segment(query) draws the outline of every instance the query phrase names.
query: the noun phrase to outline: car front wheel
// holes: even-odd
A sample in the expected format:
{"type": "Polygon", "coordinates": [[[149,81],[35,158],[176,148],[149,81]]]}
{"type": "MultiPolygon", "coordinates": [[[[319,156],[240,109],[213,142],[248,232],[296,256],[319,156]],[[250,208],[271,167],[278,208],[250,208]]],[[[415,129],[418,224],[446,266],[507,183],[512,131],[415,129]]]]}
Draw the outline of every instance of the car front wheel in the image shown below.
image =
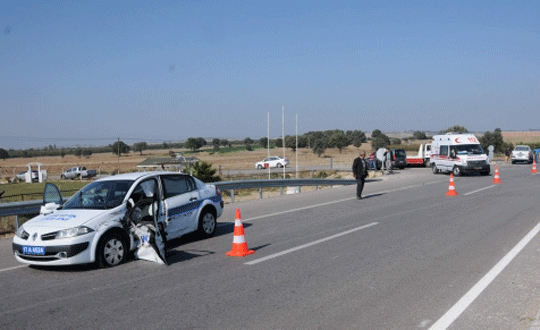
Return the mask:
{"type": "Polygon", "coordinates": [[[97,263],[100,268],[104,268],[116,266],[122,263],[126,260],[127,254],[128,253],[126,243],[122,238],[115,234],[107,234],[101,238],[96,251],[96,259],[97,263]]]}
{"type": "Polygon", "coordinates": [[[213,236],[216,230],[217,224],[216,218],[214,214],[212,212],[208,211],[204,211],[200,218],[199,223],[198,232],[205,238],[213,236]]]}
{"type": "Polygon", "coordinates": [[[282,168],[283,166],[283,164],[279,163],[277,165],[278,168],[282,168]]]}
{"type": "Polygon", "coordinates": [[[433,163],[432,166],[431,164],[433,174],[438,174],[439,172],[439,171],[436,166],[437,165],[433,163]]]}
{"type": "Polygon", "coordinates": [[[453,169],[453,171],[452,171],[454,176],[460,176],[461,174],[461,169],[459,167],[455,166],[453,169]]]}
{"type": "Polygon", "coordinates": [[[257,165],[257,169],[260,169],[258,170],[263,169],[263,166],[261,165],[257,165]]]}

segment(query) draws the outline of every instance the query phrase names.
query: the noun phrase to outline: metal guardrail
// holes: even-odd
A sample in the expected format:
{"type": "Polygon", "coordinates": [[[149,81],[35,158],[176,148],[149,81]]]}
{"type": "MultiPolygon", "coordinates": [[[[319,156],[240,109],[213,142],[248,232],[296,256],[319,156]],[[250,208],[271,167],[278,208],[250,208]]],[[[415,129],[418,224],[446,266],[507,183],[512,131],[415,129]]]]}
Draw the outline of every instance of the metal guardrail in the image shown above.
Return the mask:
{"type": "MultiPolygon", "coordinates": [[[[238,189],[246,189],[259,188],[259,197],[262,198],[262,194],[263,188],[276,187],[282,187],[295,186],[299,187],[304,186],[328,186],[349,185],[356,184],[356,180],[346,179],[287,179],[281,180],[252,180],[230,181],[223,181],[210,183],[217,186],[222,190],[229,190],[231,193],[231,203],[234,203],[234,191],[238,189]]],[[[7,216],[33,214],[39,213],[40,208],[43,204],[43,200],[32,200],[34,201],[17,202],[0,204],[0,217],[7,216]]],[[[283,190],[281,192],[283,195],[283,190]]]]}

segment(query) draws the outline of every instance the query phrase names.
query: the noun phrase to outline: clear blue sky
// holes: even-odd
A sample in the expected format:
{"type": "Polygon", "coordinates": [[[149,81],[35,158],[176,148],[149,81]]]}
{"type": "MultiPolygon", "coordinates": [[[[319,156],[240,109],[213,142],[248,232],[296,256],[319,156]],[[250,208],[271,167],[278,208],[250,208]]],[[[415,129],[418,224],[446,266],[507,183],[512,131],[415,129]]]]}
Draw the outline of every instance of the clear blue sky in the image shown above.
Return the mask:
{"type": "Polygon", "coordinates": [[[419,2],[375,1],[371,4],[356,1],[17,1],[0,1],[0,148],[31,148],[54,141],[77,144],[110,144],[118,137],[129,143],[144,141],[182,140],[188,137],[259,138],[266,135],[269,111],[272,137],[281,136],[281,106],[285,107],[285,134],[294,135],[296,113],[299,117],[299,132],[330,129],[399,131],[418,130],[437,131],[455,125],[466,126],[470,131],[539,129],[540,122],[540,1],[431,1],[419,2]]]}

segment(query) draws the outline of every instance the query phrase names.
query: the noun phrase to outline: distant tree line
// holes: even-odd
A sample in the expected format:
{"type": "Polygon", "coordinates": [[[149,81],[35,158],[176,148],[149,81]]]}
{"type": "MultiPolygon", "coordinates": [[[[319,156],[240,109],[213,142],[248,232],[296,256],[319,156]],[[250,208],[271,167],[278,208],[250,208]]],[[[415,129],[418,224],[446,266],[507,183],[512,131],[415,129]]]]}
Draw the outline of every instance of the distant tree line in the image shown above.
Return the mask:
{"type": "MultiPolygon", "coordinates": [[[[128,154],[132,151],[143,155],[144,150],[165,150],[185,148],[195,152],[208,145],[208,141],[201,137],[190,137],[183,143],[170,143],[166,142],[154,144],[149,144],[143,141],[134,143],[131,147],[122,141],[116,141],[108,146],[57,148],[55,144],[41,149],[7,150],[0,148],[0,159],[15,158],[26,158],[46,156],[58,156],[73,155],[79,157],[89,157],[93,154],[111,152],[118,155],[128,154]]],[[[402,139],[389,137],[378,129],[372,130],[369,140],[363,130],[344,130],[335,129],[322,131],[311,131],[298,136],[298,143],[295,136],[285,135],[285,147],[295,152],[297,147],[310,149],[320,157],[329,148],[337,148],[339,152],[351,145],[358,147],[370,140],[372,150],[401,144],[402,139]]],[[[265,137],[255,140],[247,137],[242,140],[233,140],[214,138],[211,141],[212,152],[218,152],[223,148],[243,145],[250,152],[255,147],[265,149],[268,145],[272,148],[283,148],[283,138],[269,139],[265,137]]],[[[479,139],[482,146],[487,152],[488,145],[493,145],[495,153],[501,153],[508,147],[514,148],[512,144],[504,142],[501,129],[497,128],[492,132],[486,131],[479,139]]],[[[445,134],[451,132],[459,134],[470,132],[463,126],[456,125],[440,131],[439,134],[445,134]]],[[[433,138],[422,131],[414,131],[412,136],[404,138],[403,140],[424,140],[433,138]]],[[[540,143],[529,143],[532,149],[540,147],[540,143]]]]}

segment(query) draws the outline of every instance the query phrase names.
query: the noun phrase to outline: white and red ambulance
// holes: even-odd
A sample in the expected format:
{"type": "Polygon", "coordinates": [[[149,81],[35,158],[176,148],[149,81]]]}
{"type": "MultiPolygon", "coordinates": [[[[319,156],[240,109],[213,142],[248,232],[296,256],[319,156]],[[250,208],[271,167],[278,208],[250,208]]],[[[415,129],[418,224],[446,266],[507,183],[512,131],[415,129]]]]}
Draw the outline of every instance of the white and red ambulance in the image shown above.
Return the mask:
{"type": "Polygon", "coordinates": [[[434,174],[442,172],[452,172],[456,177],[464,173],[469,173],[476,172],[485,175],[490,175],[490,167],[489,158],[483,150],[477,138],[472,134],[462,134],[448,133],[444,135],[437,135],[433,137],[430,159],[432,170],[434,174]]]}

